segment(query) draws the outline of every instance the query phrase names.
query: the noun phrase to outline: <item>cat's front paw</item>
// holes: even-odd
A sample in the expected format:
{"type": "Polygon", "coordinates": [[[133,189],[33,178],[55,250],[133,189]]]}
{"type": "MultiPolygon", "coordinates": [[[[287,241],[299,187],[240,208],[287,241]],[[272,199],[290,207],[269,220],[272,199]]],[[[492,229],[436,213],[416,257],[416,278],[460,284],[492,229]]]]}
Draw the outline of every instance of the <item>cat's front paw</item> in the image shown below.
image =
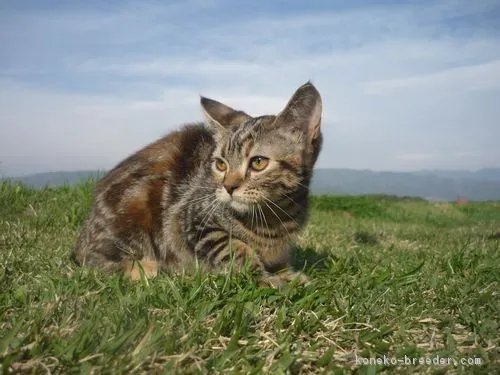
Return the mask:
{"type": "Polygon", "coordinates": [[[157,276],[159,266],[157,262],[153,260],[145,259],[138,261],[134,261],[127,259],[123,263],[124,269],[124,273],[125,277],[131,280],[135,281],[140,280],[144,278],[149,279],[153,278],[157,276]]]}
{"type": "Polygon", "coordinates": [[[260,282],[260,286],[265,287],[279,288],[293,281],[297,282],[298,285],[305,285],[309,283],[308,277],[304,274],[300,272],[290,271],[292,270],[287,270],[276,274],[272,274],[263,276],[260,282]]]}

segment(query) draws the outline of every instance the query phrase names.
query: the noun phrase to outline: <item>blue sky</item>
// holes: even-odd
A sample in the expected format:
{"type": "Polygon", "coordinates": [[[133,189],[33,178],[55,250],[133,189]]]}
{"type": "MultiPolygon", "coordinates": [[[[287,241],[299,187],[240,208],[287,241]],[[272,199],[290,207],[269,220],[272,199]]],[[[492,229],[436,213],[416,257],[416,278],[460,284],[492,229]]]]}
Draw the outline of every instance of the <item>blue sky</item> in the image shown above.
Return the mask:
{"type": "Polygon", "coordinates": [[[200,93],[254,115],[278,113],[297,87],[311,78],[322,94],[324,108],[323,119],[324,147],[317,166],[328,167],[402,171],[434,168],[471,169],[500,166],[500,6],[497,0],[391,1],[258,1],[250,2],[222,0],[154,1],[17,1],[0,1],[0,174],[15,175],[48,171],[109,168],[134,151],[184,123],[203,119],[198,103],[200,93]]]}

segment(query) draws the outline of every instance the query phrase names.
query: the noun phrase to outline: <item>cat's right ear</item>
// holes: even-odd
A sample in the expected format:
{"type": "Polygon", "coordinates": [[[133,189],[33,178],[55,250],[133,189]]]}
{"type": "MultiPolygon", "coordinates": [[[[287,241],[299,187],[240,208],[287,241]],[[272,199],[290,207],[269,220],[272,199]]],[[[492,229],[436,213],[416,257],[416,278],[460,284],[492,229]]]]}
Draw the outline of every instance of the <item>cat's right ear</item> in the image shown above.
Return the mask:
{"type": "Polygon", "coordinates": [[[279,113],[273,125],[276,126],[301,129],[310,142],[321,137],[321,129],[320,129],[322,113],[322,102],[320,94],[311,82],[309,81],[296,90],[292,97],[289,101],[284,110],[279,113]]]}
{"type": "Polygon", "coordinates": [[[208,126],[213,130],[219,133],[227,131],[231,127],[248,121],[252,117],[241,111],[237,111],[226,105],[214,100],[201,96],[200,99],[200,103],[208,126]]]}

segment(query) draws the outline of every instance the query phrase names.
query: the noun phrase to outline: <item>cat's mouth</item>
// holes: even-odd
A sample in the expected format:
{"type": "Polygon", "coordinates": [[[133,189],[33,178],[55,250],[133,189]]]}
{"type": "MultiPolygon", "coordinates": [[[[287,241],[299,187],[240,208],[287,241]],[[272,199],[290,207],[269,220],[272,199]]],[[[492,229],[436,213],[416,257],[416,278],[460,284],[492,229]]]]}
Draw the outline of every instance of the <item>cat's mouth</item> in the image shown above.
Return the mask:
{"type": "Polygon", "coordinates": [[[247,199],[236,194],[230,195],[225,191],[224,192],[222,189],[216,192],[217,199],[225,205],[233,209],[238,212],[243,213],[248,212],[253,203],[247,199]]]}
{"type": "Polygon", "coordinates": [[[217,189],[216,194],[216,199],[220,202],[225,206],[230,208],[237,212],[242,213],[240,214],[249,213],[254,208],[261,205],[262,202],[255,199],[255,197],[250,197],[247,195],[236,192],[231,195],[227,193],[227,191],[223,189],[217,189]]]}

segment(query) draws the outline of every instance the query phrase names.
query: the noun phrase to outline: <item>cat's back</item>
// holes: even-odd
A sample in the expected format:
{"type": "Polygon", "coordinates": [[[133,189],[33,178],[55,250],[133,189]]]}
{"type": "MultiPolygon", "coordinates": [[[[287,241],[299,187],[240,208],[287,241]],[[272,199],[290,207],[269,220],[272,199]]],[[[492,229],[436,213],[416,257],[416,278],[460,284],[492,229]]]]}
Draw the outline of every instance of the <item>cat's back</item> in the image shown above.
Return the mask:
{"type": "Polygon", "coordinates": [[[160,209],[160,203],[164,189],[168,187],[171,200],[175,201],[179,192],[176,188],[186,182],[200,167],[209,157],[214,147],[214,141],[210,132],[201,124],[191,124],[170,133],[164,137],[146,146],[121,162],[99,181],[96,187],[96,205],[105,206],[107,210],[116,213],[127,213],[130,219],[147,209],[154,210],[160,209]]]}

